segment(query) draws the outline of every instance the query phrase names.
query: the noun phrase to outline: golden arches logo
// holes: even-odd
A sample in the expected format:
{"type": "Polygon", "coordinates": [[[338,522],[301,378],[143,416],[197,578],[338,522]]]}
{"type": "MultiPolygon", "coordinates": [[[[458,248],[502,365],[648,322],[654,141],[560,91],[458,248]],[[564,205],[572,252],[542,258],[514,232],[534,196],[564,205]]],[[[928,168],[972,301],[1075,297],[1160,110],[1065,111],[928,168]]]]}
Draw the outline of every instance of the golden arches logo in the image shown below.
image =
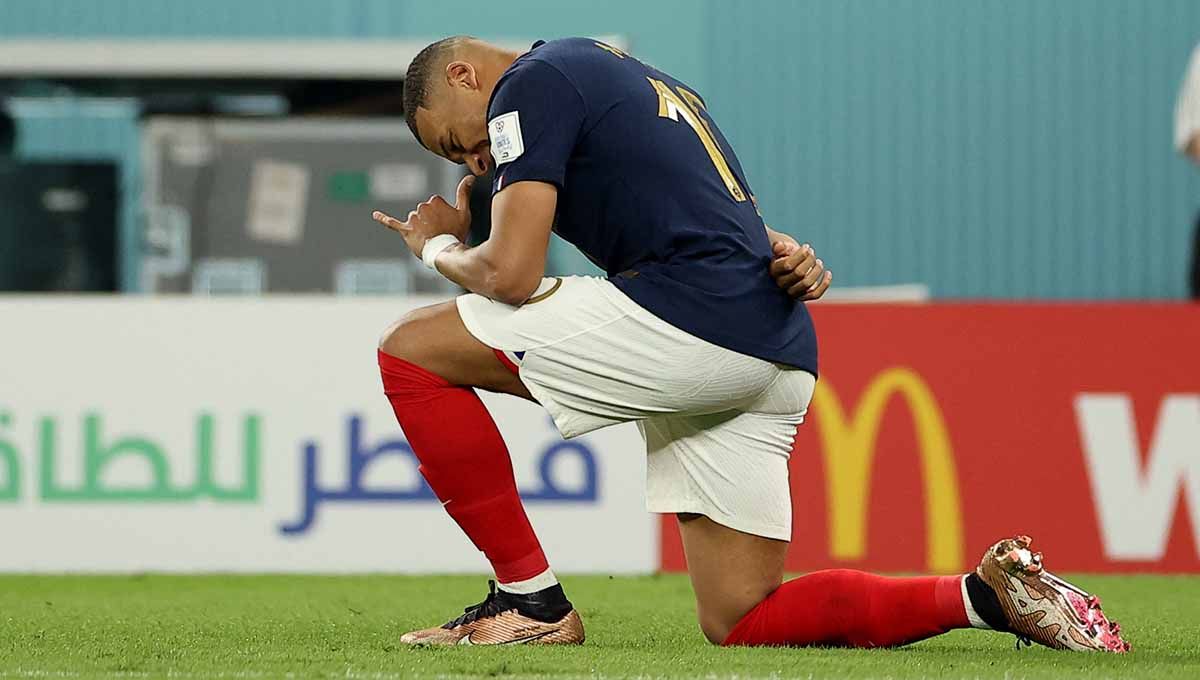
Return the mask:
{"type": "Polygon", "coordinates": [[[870,491],[870,479],[878,433],[888,400],[897,393],[906,399],[917,437],[925,491],[926,563],[931,572],[954,573],[962,568],[963,528],[957,476],[949,437],[938,403],[921,377],[909,368],[893,367],[876,376],[861,397],[852,418],[847,418],[846,412],[834,389],[825,381],[819,382],[814,395],[814,411],[824,454],[829,515],[830,552],[834,558],[848,560],[862,559],[866,552],[866,522],[870,491]]]}

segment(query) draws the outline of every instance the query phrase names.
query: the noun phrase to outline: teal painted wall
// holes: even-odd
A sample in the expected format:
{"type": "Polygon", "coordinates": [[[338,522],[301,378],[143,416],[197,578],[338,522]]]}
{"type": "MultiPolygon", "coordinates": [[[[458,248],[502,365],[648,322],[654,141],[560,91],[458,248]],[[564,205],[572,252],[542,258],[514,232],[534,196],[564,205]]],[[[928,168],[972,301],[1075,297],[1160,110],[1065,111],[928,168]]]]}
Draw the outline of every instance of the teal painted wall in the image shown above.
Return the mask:
{"type": "Polygon", "coordinates": [[[1128,298],[1183,296],[1192,217],[1200,205],[1200,176],[1171,150],[1172,106],[1191,48],[1200,37],[1200,3],[1193,0],[854,0],[787,2],[762,0],[747,14],[744,3],[712,3],[708,41],[715,45],[708,60],[710,106],[735,145],[769,219],[814,241],[844,283],[927,282],[937,295],[955,297],[1128,298]],[[753,40],[719,41],[723,34],[753,36],[753,40]]]}
{"type": "MultiPolygon", "coordinates": [[[[530,0],[456,5],[419,0],[298,0],[269,2],[156,0],[6,0],[0,4],[0,35],[179,36],[433,37],[460,32],[489,37],[546,37],[579,34],[624,34],[636,55],[688,81],[704,93],[718,122],[737,150],[770,223],[816,244],[844,285],[925,281],[940,297],[1101,298],[1169,298],[1182,297],[1192,214],[1200,207],[1200,174],[1171,152],[1171,109],[1190,49],[1200,38],[1200,2],[1185,0],[787,0],[612,0],[603,3],[530,0]]],[[[35,152],[70,156],[78,135],[44,133],[35,152]]],[[[125,153],[102,148],[136,166],[136,148],[125,153]]]]}

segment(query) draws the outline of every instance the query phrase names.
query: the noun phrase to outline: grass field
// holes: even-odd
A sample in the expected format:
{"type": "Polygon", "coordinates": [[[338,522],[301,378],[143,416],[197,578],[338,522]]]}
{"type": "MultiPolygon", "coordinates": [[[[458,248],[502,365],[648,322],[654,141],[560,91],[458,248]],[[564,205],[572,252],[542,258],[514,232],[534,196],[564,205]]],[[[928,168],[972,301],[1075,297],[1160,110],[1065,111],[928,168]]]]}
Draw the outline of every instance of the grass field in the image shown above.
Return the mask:
{"type": "Polygon", "coordinates": [[[470,648],[410,649],[397,644],[398,635],[410,628],[443,622],[465,605],[481,600],[487,586],[481,577],[151,576],[126,577],[0,576],[0,678],[102,677],[107,678],[342,678],[481,677],[996,678],[1200,678],[1200,577],[1079,577],[1078,583],[1103,595],[1107,610],[1124,625],[1135,652],[1124,657],[1060,653],[1037,647],[1016,651],[1013,636],[966,630],[897,650],[779,649],[720,649],[705,644],[695,625],[687,578],[674,575],[638,578],[568,577],[564,584],[586,621],[588,640],[582,648],[470,648]]]}

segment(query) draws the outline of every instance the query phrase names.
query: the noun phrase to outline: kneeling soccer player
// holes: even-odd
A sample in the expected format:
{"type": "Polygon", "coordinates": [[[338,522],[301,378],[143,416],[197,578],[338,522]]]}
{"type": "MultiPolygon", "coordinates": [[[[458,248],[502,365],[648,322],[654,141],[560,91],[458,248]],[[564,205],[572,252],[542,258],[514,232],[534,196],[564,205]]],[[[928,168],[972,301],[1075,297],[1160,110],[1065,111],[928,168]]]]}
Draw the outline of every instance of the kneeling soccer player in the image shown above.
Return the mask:
{"type": "Polygon", "coordinates": [[[647,496],[649,511],[677,514],[703,633],[713,643],[735,645],[834,645],[868,647],[901,645],[965,626],[1008,631],[1058,649],[1124,651],[1127,647],[1094,598],[1046,573],[1025,537],[1003,540],[988,550],[976,572],[962,577],[887,578],[849,570],[822,571],[783,583],[783,564],[792,530],[787,459],[817,381],[817,338],[804,302],[822,296],[832,279],[812,249],[764,226],[741,166],[698,95],[681,82],[612,47],[586,38],[539,42],[522,55],[464,36],[435,42],[420,53],[408,70],[403,100],[408,125],[424,147],[481,175],[495,164],[491,238],[474,249],[463,244],[471,220],[466,201],[474,176],[463,179],[455,207],[435,196],[401,220],[377,212],[374,218],[401,234],[415,255],[472,294],[409,314],[385,333],[378,357],[387,396],[429,483],[453,519],[490,561],[500,588],[441,627],[407,633],[401,640],[421,644],[577,644],[584,640],[583,624],[552,572],[522,506],[505,444],[472,387],[530,398],[547,409],[563,436],[572,437],[615,423],[637,421],[648,446],[647,496]],[[576,246],[607,272],[607,277],[543,278],[551,230],[576,246]]]}

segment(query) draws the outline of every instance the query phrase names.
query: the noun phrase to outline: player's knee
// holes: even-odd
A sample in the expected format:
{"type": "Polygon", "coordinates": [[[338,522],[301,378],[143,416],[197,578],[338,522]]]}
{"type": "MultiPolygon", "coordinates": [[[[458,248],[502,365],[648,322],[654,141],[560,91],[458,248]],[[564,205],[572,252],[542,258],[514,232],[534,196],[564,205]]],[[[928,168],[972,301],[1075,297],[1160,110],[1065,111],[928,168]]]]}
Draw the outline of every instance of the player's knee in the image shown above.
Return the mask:
{"type": "Polygon", "coordinates": [[[378,345],[378,349],[386,354],[400,358],[403,358],[405,345],[407,344],[409,332],[406,326],[407,314],[406,316],[388,326],[379,339],[378,345]]]}
{"type": "Polygon", "coordinates": [[[698,621],[702,632],[708,641],[716,645],[722,645],[739,625],[770,592],[764,582],[761,594],[757,591],[734,588],[733,592],[715,593],[709,590],[707,598],[699,598],[697,602],[698,621]]]}
{"type": "Polygon", "coordinates": [[[378,347],[384,353],[397,358],[413,361],[417,358],[421,349],[429,343],[428,322],[430,314],[426,308],[420,308],[409,312],[387,328],[380,338],[378,347]]]}
{"type": "Polygon", "coordinates": [[[698,604],[698,620],[702,633],[709,642],[715,645],[722,645],[739,621],[735,617],[731,617],[727,611],[723,611],[719,608],[707,608],[698,604]]]}
{"type": "Polygon", "coordinates": [[[721,645],[729,636],[736,622],[729,622],[718,616],[706,615],[701,613],[699,617],[699,622],[702,633],[709,642],[715,645],[721,645]]]}

